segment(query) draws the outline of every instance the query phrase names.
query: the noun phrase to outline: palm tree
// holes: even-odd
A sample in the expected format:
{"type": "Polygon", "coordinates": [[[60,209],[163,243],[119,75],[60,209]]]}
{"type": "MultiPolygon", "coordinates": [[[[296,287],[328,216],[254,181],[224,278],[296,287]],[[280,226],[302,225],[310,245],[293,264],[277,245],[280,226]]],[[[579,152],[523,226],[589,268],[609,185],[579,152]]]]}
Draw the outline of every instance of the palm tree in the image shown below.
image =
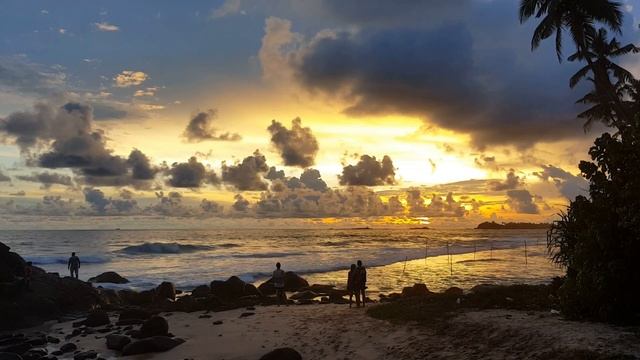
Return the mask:
{"type": "MultiPolygon", "coordinates": [[[[532,41],[532,50],[537,48],[541,42],[555,34],[556,53],[560,62],[562,58],[562,37],[565,30],[569,30],[577,49],[577,53],[586,54],[597,34],[595,30],[596,23],[604,24],[616,33],[621,33],[623,15],[620,2],[608,0],[521,0],[519,13],[521,24],[532,17],[541,19],[533,34],[532,41]]],[[[608,73],[595,68],[591,57],[585,55],[584,58],[595,75],[593,79],[599,99],[607,99],[619,120],[629,123],[631,118],[627,113],[614,87],[608,78],[608,73]]]]}
{"type": "Polygon", "coordinates": [[[633,89],[629,87],[635,82],[633,75],[627,70],[615,63],[610,59],[631,53],[639,53],[640,49],[631,43],[623,47],[615,38],[608,40],[608,35],[606,29],[602,28],[596,32],[590,29],[588,35],[591,40],[588,48],[582,51],[578,51],[569,57],[568,61],[587,60],[589,64],[580,69],[570,78],[570,87],[574,88],[578,83],[586,78],[593,82],[596,90],[591,92],[577,102],[582,103],[595,103],[593,107],[578,115],[578,117],[588,119],[584,125],[586,131],[594,120],[599,120],[609,126],[613,125],[617,127],[622,126],[616,118],[617,112],[617,106],[621,106],[626,113],[630,113],[629,102],[620,99],[625,99],[625,93],[629,93],[633,89]],[[610,92],[616,93],[612,103],[610,96],[603,96],[610,92]],[[611,81],[610,74],[618,81],[614,85],[611,81]],[[591,72],[594,77],[587,77],[591,72]]]}

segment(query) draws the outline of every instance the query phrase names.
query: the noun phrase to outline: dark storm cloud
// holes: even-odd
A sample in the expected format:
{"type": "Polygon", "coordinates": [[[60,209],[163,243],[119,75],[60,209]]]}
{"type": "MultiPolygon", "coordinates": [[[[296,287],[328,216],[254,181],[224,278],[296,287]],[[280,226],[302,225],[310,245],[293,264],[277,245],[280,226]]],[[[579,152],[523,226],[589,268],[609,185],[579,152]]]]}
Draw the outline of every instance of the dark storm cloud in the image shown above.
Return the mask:
{"type": "Polygon", "coordinates": [[[327,191],[328,187],[325,181],[321,179],[321,175],[319,171],[315,169],[305,169],[300,176],[300,182],[306,186],[307,188],[322,192],[327,191]]]}
{"type": "Polygon", "coordinates": [[[278,121],[273,120],[271,124],[267,129],[271,135],[271,142],[279,152],[285,165],[290,166],[298,166],[304,168],[315,164],[315,157],[319,149],[318,142],[316,138],[309,127],[302,127],[301,118],[295,118],[292,122],[291,129],[288,129],[278,121]]]}
{"type": "Polygon", "coordinates": [[[364,26],[357,31],[325,30],[292,50],[281,47],[283,66],[289,64],[298,82],[313,93],[318,92],[344,99],[350,104],[343,110],[349,115],[367,115],[404,114],[424,118],[428,123],[459,132],[470,134],[474,145],[479,148],[491,145],[514,145],[520,148],[526,148],[539,141],[552,141],[580,134],[576,119],[579,108],[574,103],[579,94],[574,93],[568,88],[567,81],[576,68],[575,64],[558,64],[552,53],[538,52],[530,54],[531,27],[518,25],[516,1],[471,2],[460,2],[460,7],[466,4],[471,16],[435,27],[421,26],[389,27],[364,26]]]}
{"type": "Polygon", "coordinates": [[[580,176],[574,175],[558,167],[551,165],[542,165],[542,172],[534,172],[534,175],[547,182],[552,181],[561,194],[570,200],[574,200],[576,196],[588,194],[588,190],[589,184],[587,180],[580,176]]]}
{"type": "Polygon", "coordinates": [[[217,202],[205,199],[202,199],[202,200],[200,204],[200,208],[204,214],[213,215],[217,214],[221,214],[223,210],[223,207],[219,204],[217,202]]]}
{"type": "Polygon", "coordinates": [[[31,182],[37,182],[42,184],[43,188],[47,189],[56,184],[67,186],[73,186],[73,182],[71,176],[56,173],[48,172],[44,172],[40,173],[33,173],[29,175],[16,176],[20,180],[31,182]]]}
{"type": "Polygon", "coordinates": [[[265,177],[265,179],[271,180],[284,179],[285,175],[284,170],[276,170],[276,168],[272,166],[264,177],[265,177]]]}
{"type": "Polygon", "coordinates": [[[81,177],[81,182],[91,185],[120,186],[131,184],[137,187],[143,187],[145,180],[151,180],[157,171],[149,162],[148,158],[139,150],[133,150],[128,159],[113,154],[112,150],[107,147],[104,132],[93,128],[93,109],[88,105],[70,102],[58,108],[47,104],[36,104],[33,111],[15,112],[0,120],[0,133],[17,144],[30,165],[53,169],[69,168],[81,177]]]}
{"type": "Polygon", "coordinates": [[[99,189],[91,188],[84,188],[83,192],[85,200],[97,214],[106,214],[107,212],[122,213],[129,213],[137,208],[137,201],[130,198],[117,199],[107,198],[103,192],[99,189]]]}
{"type": "Polygon", "coordinates": [[[534,202],[534,198],[529,191],[525,190],[510,190],[506,192],[508,198],[507,203],[512,210],[518,213],[533,214],[539,214],[539,209],[538,205],[534,202]]]}
{"type": "Polygon", "coordinates": [[[0,171],[0,182],[7,182],[11,181],[11,178],[3,173],[4,172],[0,171]]]}
{"type": "Polygon", "coordinates": [[[196,157],[191,157],[186,163],[174,163],[166,171],[169,178],[167,182],[170,186],[180,188],[198,188],[206,184],[218,185],[220,182],[214,171],[206,168],[203,164],[198,161],[196,157]]]}
{"type": "Polygon", "coordinates": [[[490,190],[495,191],[513,190],[523,185],[523,182],[519,176],[515,175],[515,170],[511,168],[507,175],[505,180],[501,181],[497,180],[492,180],[488,182],[490,190]]]}
{"type": "Polygon", "coordinates": [[[247,200],[240,194],[236,194],[234,197],[235,201],[232,206],[233,209],[238,212],[247,212],[250,204],[248,200],[247,200]]]}
{"type": "Polygon", "coordinates": [[[372,186],[391,185],[396,184],[395,175],[395,170],[392,161],[386,154],[380,162],[374,157],[367,155],[361,155],[359,162],[355,165],[348,165],[344,167],[342,173],[339,177],[341,185],[352,185],[356,186],[360,185],[367,186],[372,186]]]}
{"type": "Polygon", "coordinates": [[[199,112],[191,119],[184,132],[183,135],[189,142],[199,142],[208,140],[219,141],[240,141],[242,138],[239,134],[226,132],[218,135],[218,130],[213,127],[213,121],[217,116],[217,112],[214,110],[210,110],[206,112],[199,112]]]}
{"type": "Polygon", "coordinates": [[[268,185],[263,179],[263,176],[270,170],[267,165],[265,155],[264,157],[257,149],[252,156],[248,156],[239,163],[232,165],[222,164],[222,181],[227,184],[232,186],[238,190],[243,191],[257,191],[266,190],[268,185]]]}

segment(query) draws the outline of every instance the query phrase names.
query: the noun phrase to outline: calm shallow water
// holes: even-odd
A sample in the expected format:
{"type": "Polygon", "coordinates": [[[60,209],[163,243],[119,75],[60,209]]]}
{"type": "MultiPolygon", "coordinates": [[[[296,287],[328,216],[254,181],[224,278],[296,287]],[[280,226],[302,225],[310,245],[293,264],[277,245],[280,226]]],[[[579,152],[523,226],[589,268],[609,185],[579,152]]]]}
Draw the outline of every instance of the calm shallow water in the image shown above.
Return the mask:
{"type": "Polygon", "coordinates": [[[48,271],[67,275],[66,260],[72,251],[77,252],[83,262],[79,277],[85,280],[105,271],[116,271],[132,281],[127,287],[142,289],[152,287],[165,280],[175,282],[178,288],[190,289],[197,285],[237,275],[249,282],[259,282],[268,277],[277,261],[282,263],[284,269],[299,272],[312,283],[331,283],[342,287],[346,282],[346,268],[360,258],[368,268],[369,287],[372,292],[396,291],[415,282],[424,282],[433,290],[456,286],[467,288],[482,282],[505,283],[527,282],[532,283],[546,282],[562,272],[547,261],[544,246],[546,234],[544,230],[350,230],[298,230],[244,229],[240,230],[199,230],[77,231],[0,231],[0,240],[27,259],[48,271]],[[525,263],[524,243],[527,243],[527,258],[525,263]]]}

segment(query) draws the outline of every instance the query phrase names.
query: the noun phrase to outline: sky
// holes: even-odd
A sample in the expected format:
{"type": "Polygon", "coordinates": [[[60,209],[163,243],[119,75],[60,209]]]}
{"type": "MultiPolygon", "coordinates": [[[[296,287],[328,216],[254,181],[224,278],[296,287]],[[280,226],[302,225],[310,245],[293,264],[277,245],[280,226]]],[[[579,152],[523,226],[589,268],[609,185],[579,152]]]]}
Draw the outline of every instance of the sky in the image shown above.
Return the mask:
{"type": "MultiPolygon", "coordinates": [[[[588,185],[577,168],[595,137],[607,129],[596,126],[586,133],[577,115],[583,107],[574,102],[589,90],[584,84],[570,90],[569,78],[581,65],[565,60],[574,50],[568,40],[563,47],[564,60],[559,62],[551,40],[532,52],[530,38],[537,21],[519,22],[517,0],[414,0],[386,1],[378,0],[72,1],[1,1],[0,21],[0,228],[271,227],[427,226],[438,227],[472,227],[483,221],[552,222],[574,196],[587,194],[588,185]]],[[[624,0],[625,23],[622,34],[614,35],[624,43],[639,43],[640,0],[624,0]]],[[[640,56],[629,56],[617,60],[640,77],[640,56]]]]}

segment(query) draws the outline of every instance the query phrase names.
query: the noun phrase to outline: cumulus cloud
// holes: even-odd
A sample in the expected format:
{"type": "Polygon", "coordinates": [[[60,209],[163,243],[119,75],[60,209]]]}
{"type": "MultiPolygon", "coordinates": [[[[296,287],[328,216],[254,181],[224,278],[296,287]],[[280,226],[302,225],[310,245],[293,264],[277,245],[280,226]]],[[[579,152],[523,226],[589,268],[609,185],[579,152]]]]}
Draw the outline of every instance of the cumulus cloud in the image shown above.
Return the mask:
{"type": "Polygon", "coordinates": [[[406,193],[406,198],[409,214],[416,216],[439,217],[463,217],[467,212],[464,206],[458,202],[454,200],[453,193],[449,192],[444,199],[440,195],[432,194],[429,201],[423,196],[420,189],[409,189],[406,193]]]}
{"type": "Polygon", "coordinates": [[[190,158],[187,162],[181,163],[173,163],[170,168],[168,168],[166,172],[169,178],[167,182],[169,186],[180,188],[198,188],[206,184],[218,185],[220,182],[214,171],[207,169],[195,156],[190,158]]]}
{"type": "Polygon", "coordinates": [[[30,175],[25,175],[17,176],[18,179],[24,181],[41,183],[44,189],[48,189],[55,184],[67,186],[73,186],[73,182],[71,177],[67,175],[63,175],[58,173],[47,172],[35,173],[35,172],[30,175]]]}
{"type": "Polygon", "coordinates": [[[141,71],[124,70],[113,78],[116,87],[127,87],[140,85],[144,82],[149,79],[149,75],[141,71]]]}
{"type": "Polygon", "coordinates": [[[149,157],[147,156],[141,151],[137,149],[131,151],[127,160],[128,165],[131,166],[131,175],[133,179],[138,180],[152,180],[160,169],[152,165],[151,165],[149,157]]]}
{"type": "Polygon", "coordinates": [[[84,188],[83,191],[85,202],[87,202],[96,213],[101,214],[106,214],[107,212],[128,213],[137,208],[137,201],[130,198],[126,199],[117,199],[107,198],[103,192],[99,189],[91,188],[84,188]]]}
{"type": "Polygon", "coordinates": [[[278,121],[272,120],[271,124],[267,129],[271,135],[271,144],[278,150],[285,165],[290,166],[309,167],[315,163],[315,157],[319,149],[318,141],[309,127],[302,127],[302,122],[300,118],[295,118],[292,122],[291,129],[288,129],[278,121]]]}
{"type": "Polygon", "coordinates": [[[265,155],[264,157],[257,149],[252,156],[248,156],[240,162],[233,165],[222,164],[222,180],[227,184],[232,186],[241,191],[257,191],[266,190],[268,184],[263,180],[263,176],[269,171],[269,167],[267,165],[265,155]]]}
{"type": "Polygon", "coordinates": [[[395,171],[391,158],[386,154],[380,162],[374,157],[367,155],[361,155],[359,162],[355,165],[348,165],[344,167],[341,175],[339,175],[340,185],[356,185],[371,186],[392,185],[396,184],[395,171]]]}
{"type": "Polygon", "coordinates": [[[97,30],[104,32],[116,32],[120,30],[121,29],[117,26],[113,24],[111,24],[107,22],[98,22],[93,24],[95,26],[97,30]]]}
{"type": "Polygon", "coordinates": [[[202,199],[201,203],[200,204],[200,208],[204,214],[211,215],[221,214],[223,210],[223,207],[219,204],[217,202],[206,199],[202,199]]]}
{"type": "Polygon", "coordinates": [[[532,214],[536,214],[540,213],[538,205],[534,201],[534,197],[529,191],[525,190],[508,190],[507,193],[507,203],[512,210],[518,213],[532,214]]]}
{"type": "Polygon", "coordinates": [[[561,194],[568,199],[572,200],[579,195],[586,195],[588,192],[589,182],[581,176],[574,175],[564,169],[550,165],[541,165],[542,171],[533,173],[537,176],[546,182],[552,181],[561,194]]]}
{"type": "Polygon", "coordinates": [[[232,206],[233,209],[238,212],[247,212],[250,204],[248,200],[247,200],[240,194],[236,194],[234,197],[235,201],[232,206]]]}
{"type": "Polygon", "coordinates": [[[523,182],[519,176],[515,175],[515,170],[511,168],[507,174],[506,179],[502,181],[498,180],[493,180],[488,183],[490,190],[495,191],[499,191],[510,190],[515,189],[523,185],[523,182]]]}
{"type": "Polygon", "coordinates": [[[237,14],[241,12],[241,0],[225,0],[221,6],[215,9],[211,13],[211,18],[215,19],[237,14]]]}
{"type": "Polygon", "coordinates": [[[128,159],[113,154],[112,150],[107,147],[105,135],[102,131],[93,128],[93,112],[90,106],[83,104],[70,102],[58,108],[47,104],[36,104],[33,111],[15,112],[0,120],[0,133],[13,141],[18,146],[30,165],[52,169],[69,168],[81,176],[84,182],[94,185],[123,186],[133,182],[138,186],[143,183],[137,180],[150,180],[149,172],[153,172],[147,158],[138,150],[134,150],[128,159]]]}
{"type": "Polygon", "coordinates": [[[11,181],[11,178],[7,175],[5,175],[1,170],[0,172],[0,182],[7,182],[11,181]]]}
{"type": "MultiPolygon", "coordinates": [[[[353,116],[400,114],[422,117],[427,123],[470,135],[474,145],[479,148],[491,145],[513,145],[524,149],[539,141],[551,141],[577,135],[574,119],[578,109],[574,102],[574,96],[563,81],[571,75],[573,66],[561,67],[546,58],[522,59],[516,51],[530,51],[527,47],[517,46],[529,41],[530,33],[521,31],[498,44],[485,37],[521,29],[516,18],[517,5],[510,2],[474,4],[470,1],[458,1],[458,5],[465,6],[472,15],[458,23],[447,23],[429,26],[429,21],[422,21],[425,25],[386,27],[363,23],[357,30],[325,29],[305,41],[290,31],[291,24],[284,19],[268,19],[260,55],[265,77],[274,77],[290,71],[298,84],[313,94],[325,94],[347,103],[343,112],[353,116]],[[485,21],[486,13],[497,10],[510,21],[485,21]],[[542,80],[539,76],[543,70],[549,75],[542,80]]],[[[344,14],[359,14],[374,20],[367,12],[377,10],[375,6],[358,6],[345,2],[341,7],[357,9],[344,14]]],[[[388,15],[382,11],[378,11],[380,20],[388,15]]],[[[396,7],[394,2],[380,7],[396,7]]]]}
{"type": "Polygon", "coordinates": [[[212,109],[205,112],[199,112],[189,122],[183,134],[186,139],[191,142],[199,142],[208,140],[221,141],[240,141],[242,138],[239,134],[227,132],[219,134],[217,130],[213,126],[213,121],[217,116],[217,112],[212,109]]]}

